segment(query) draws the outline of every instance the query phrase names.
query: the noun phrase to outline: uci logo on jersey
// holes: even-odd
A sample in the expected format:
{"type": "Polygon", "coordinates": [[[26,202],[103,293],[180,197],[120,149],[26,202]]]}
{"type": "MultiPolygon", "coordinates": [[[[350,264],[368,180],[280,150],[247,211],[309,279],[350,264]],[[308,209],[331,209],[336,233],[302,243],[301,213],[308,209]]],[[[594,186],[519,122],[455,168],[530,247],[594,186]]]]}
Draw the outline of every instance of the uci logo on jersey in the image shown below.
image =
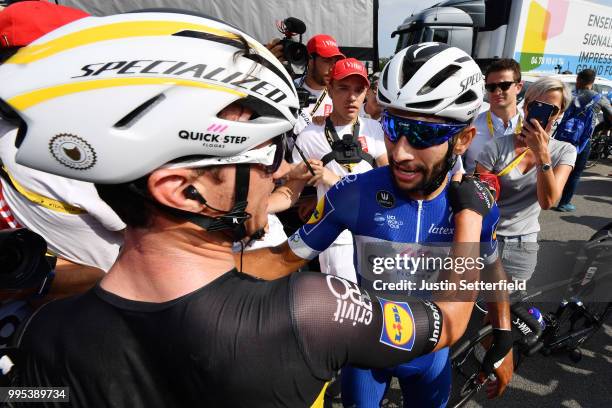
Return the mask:
{"type": "Polygon", "coordinates": [[[382,308],[383,316],[383,326],[381,331],[380,342],[389,346],[403,350],[409,351],[413,348],[415,340],[415,324],[413,314],[408,304],[404,302],[395,302],[380,298],[378,298],[382,308]]]}

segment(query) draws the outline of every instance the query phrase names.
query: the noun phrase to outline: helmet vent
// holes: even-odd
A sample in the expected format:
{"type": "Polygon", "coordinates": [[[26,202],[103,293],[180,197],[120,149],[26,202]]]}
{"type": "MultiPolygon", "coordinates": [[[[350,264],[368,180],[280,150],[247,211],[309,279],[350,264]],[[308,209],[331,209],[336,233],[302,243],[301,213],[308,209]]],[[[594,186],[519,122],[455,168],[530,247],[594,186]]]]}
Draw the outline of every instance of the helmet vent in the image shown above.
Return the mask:
{"type": "Polygon", "coordinates": [[[466,55],[467,56],[464,56],[454,61],[457,63],[461,63],[466,62],[471,60],[471,57],[470,57],[466,55]]]}
{"type": "Polygon", "coordinates": [[[434,100],[430,101],[415,103],[408,104],[404,105],[408,108],[415,109],[431,109],[436,107],[436,106],[443,100],[439,99],[438,100],[434,100]]]}
{"type": "Polygon", "coordinates": [[[404,87],[420,69],[426,61],[411,61],[406,57],[402,66],[402,74],[403,74],[401,79],[400,88],[404,87]]]}
{"type": "Polygon", "coordinates": [[[263,101],[253,96],[247,95],[246,97],[241,99],[237,101],[232,102],[231,104],[238,104],[251,110],[253,113],[249,120],[250,121],[254,120],[260,117],[271,117],[284,119],[285,117],[279,110],[275,108],[270,104],[263,101]]]}
{"type": "Polygon", "coordinates": [[[423,95],[428,93],[435,89],[443,82],[451,76],[461,69],[461,67],[454,65],[450,65],[440,71],[431,78],[417,93],[417,95],[423,95]]]}
{"type": "Polygon", "coordinates": [[[239,39],[233,38],[229,38],[208,33],[199,31],[189,30],[185,30],[172,34],[173,36],[186,37],[211,41],[223,44],[232,46],[241,50],[245,48],[243,43],[239,39]]]}
{"type": "MultiPolygon", "coordinates": [[[[193,38],[216,42],[222,44],[231,46],[239,49],[240,50],[245,50],[245,46],[249,44],[238,39],[234,39],[199,31],[189,30],[185,30],[172,35],[177,36],[193,38]]],[[[267,68],[273,72],[278,76],[291,88],[287,75],[282,72],[265,58],[257,54],[250,53],[246,54],[240,55],[251,60],[267,68]]]]}
{"type": "Polygon", "coordinates": [[[472,102],[478,99],[478,98],[474,91],[470,90],[469,90],[463,94],[458,98],[455,100],[455,104],[462,104],[472,102]]]}
{"type": "MultiPolygon", "coordinates": [[[[243,57],[251,60],[265,67],[271,71],[279,77],[286,83],[289,88],[293,90],[294,88],[287,77],[288,75],[287,73],[283,72],[273,64],[264,57],[258,54],[250,53],[246,55],[242,55],[243,57]]],[[[293,95],[297,96],[297,92],[295,90],[293,95]]]]}
{"type": "Polygon", "coordinates": [[[382,77],[382,84],[384,89],[388,89],[388,72],[389,64],[387,64],[384,69],[384,71],[382,77]]]}
{"type": "Polygon", "coordinates": [[[166,97],[162,94],[159,94],[140,105],[130,112],[117,122],[115,123],[114,128],[129,128],[141,117],[155,105],[162,101],[166,97]]]}
{"type": "Polygon", "coordinates": [[[391,101],[383,95],[379,88],[378,93],[378,99],[383,102],[386,103],[391,103],[391,101]]]}
{"type": "Polygon", "coordinates": [[[0,117],[6,121],[10,123],[18,125],[21,119],[18,113],[7,103],[4,100],[0,99],[0,117]]]}

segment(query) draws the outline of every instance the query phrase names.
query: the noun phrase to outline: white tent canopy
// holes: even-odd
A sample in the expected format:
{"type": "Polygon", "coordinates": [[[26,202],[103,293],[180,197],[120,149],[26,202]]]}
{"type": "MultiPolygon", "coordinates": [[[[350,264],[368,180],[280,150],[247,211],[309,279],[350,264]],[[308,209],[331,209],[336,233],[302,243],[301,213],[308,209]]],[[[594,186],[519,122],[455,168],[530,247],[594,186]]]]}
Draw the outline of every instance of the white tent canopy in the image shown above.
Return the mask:
{"type": "Polygon", "coordinates": [[[307,30],[304,35],[304,43],[314,34],[325,33],[334,37],[345,54],[363,60],[378,61],[378,41],[377,36],[378,0],[194,0],[56,0],[58,4],[79,8],[93,15],[108,15],[148,8],[169,8],[195,11],[215,17],[239,27],[261,42],[266,43],[273,38],[281,36],[276,27],[276,21],[290,17],[297,17],[306,23],[307,30]]]}

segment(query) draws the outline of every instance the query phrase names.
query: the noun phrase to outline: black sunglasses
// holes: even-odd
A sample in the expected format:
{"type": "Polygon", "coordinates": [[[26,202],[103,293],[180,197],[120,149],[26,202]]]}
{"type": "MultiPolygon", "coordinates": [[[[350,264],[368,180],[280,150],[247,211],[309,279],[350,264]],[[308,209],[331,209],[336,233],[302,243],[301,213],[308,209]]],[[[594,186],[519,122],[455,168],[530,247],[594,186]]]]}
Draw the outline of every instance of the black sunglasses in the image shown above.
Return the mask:
{"type": "Polygon", "coordinates": [[[495,92],[495,91],[498,87],[503,91],[507,91],[513,83],[514,84],[518,82],[514,81],[504,81],[502,82],[485,84],[485,89],[489,92],[495,92]]]}

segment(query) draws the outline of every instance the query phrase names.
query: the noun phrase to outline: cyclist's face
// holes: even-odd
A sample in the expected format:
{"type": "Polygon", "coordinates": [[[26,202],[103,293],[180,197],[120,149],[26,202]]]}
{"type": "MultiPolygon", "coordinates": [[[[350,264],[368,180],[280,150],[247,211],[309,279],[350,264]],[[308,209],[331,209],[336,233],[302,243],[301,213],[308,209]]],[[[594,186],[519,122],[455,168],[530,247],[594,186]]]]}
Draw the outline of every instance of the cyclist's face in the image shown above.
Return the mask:
{"type": "MultiPolygon", "coordinates": [[[[406,193],[419,193],[435,178],[444,170],[446,156],[449,146],[448,142],[426,148],[419,149],[412,147],[406,137],[400,137],[394,144],[385,136],[385,142],[387,150],[390,168],[397,186],[406,193]]],[[[473,127],[469,127],[457,136],[454,152],[456,154],[462,154],[469,145],[474,132],[473,127]]],[[[402,116],[411,119],[436,123],[445,123],[445,120],[436,117],[419,115],[392,109],[390,112],[395,115],[402,116]]]]}
{"type": "MultiPolygon", "coordinates": [[[[274,180],[279,172],[272,174],[267,173],[264,166],[256,164],[251,164],[250,169],[248,194],[247,198],[248,204],[246,210],[252,217],[246,221],[246,232],[250,235],[267,225],[267,208],[270,195],[274,188],[274,180]]],[[[234,203],[236,165],[227,165],[218,168],[212,172],[204,171],[198,178],[198,190],[203,192],[206,199],[212,207],[223,209],[231,209],[234,203]]],[[[253,113],[250,109],[235,105],[231,105],[218,114],[220,118],[232,121],[248,121],[253,113]]],[[[268,141],[254,148],[260,148],[270,144],[268,141]]]]}

